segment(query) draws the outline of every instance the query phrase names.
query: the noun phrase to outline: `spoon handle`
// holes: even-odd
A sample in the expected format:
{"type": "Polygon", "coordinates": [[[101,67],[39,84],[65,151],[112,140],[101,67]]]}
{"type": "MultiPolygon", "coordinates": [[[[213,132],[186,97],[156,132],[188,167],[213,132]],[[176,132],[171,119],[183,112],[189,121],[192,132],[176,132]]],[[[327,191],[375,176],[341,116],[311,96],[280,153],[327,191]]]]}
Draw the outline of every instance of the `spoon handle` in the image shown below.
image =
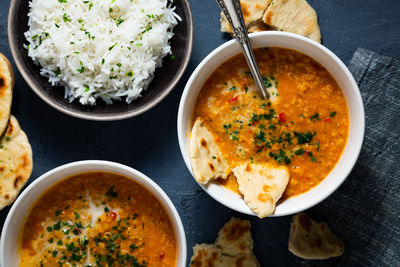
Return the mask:
{"type": "Polygon", "coordinates": [[[240,0],[216,0],[225,15],[230,24],[233,29],[236,38],[239,42],[252,75],[255,81],[257,87],[261,94],[264,99],[268,99],[270,97],[259,71],[251,46],[246,27],[244,21],[240,3],[240,0]]]}

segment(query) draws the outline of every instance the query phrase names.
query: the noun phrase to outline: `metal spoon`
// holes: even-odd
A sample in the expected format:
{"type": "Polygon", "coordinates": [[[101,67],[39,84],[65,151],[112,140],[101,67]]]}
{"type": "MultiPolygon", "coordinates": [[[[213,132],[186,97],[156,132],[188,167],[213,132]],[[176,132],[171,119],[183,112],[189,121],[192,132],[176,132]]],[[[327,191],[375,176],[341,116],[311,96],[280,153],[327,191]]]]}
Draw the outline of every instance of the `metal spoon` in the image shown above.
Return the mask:
{"type": "Polygon", "coordinates": [[[239,42],[244,55],[253,77],[255,81],[257,87],[261,94],[264,99],[268,99],[270,96],[265,86],[258,67],[253,53],[248,35],[247,29],[245,25],[241,8],[240,0],[216,0],[226,17],[234,31],[236,38],[239,42]]]}

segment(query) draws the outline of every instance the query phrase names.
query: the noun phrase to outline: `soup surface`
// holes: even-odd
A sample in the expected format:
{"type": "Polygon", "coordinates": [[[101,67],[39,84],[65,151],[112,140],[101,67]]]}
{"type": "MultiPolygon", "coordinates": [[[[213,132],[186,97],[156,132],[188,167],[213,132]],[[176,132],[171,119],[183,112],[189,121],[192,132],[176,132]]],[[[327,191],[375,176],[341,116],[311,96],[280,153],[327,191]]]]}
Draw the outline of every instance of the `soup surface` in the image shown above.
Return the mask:
{"type": "MultiPolygon", "coordinates": [[[[347,104],[340,87],[327,70],[314,60],[298,51],[281,48],[259,48],[254,50],[258,65],[265,84],[271,95],[270,100],[263,100],[257,90],[244,58],[241,54],[234,56],[218,67],[205,83],[198,96],[193,116],[193,122],[199,117],[203,118],[212,132],[217,143],[231,168],[248,161],[255,163],[267,162],[273,165],[284,165],[288,167],[290,178],[282,200],[305,192],[319,184],[335,166],[341,155],[347,141],[349,122],[347,104]]],[[[219,182],[232,191],[239,193],[235,177],[231,173],[226,180],[219,179],[219,182]]]]}
{"type": "Polygon", "coordinates": [[[175,234],[169,217],[162,205],[147,189],[128,178],[113,173],[103,172],[88,172],[69,177],[59,182],[44,193],[34,205],[28,216],[23,228],[20,255],[20,266],[175,266],[176,258],[176,245],[175,234]]]}

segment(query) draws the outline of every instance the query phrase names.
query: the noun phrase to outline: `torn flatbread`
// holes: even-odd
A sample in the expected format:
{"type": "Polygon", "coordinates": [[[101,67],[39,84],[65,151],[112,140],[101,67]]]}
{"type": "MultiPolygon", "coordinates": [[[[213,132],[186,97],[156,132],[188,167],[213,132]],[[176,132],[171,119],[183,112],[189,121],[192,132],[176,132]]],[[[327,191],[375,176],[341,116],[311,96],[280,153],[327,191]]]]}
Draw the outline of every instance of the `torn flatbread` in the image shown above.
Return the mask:
{"type": "Polygon", "coordinates": [[[14,84],[14,75],[11,64],[8,60],[4,55],[0,53],[0,135],[4,133],[5,129],[7,126],[9,119],[12,100],[12,95],[14,84]]]}
{"type": "Polygon", "coordinates": [[[21,129],[19,124],[15,117],[11,115],[6,131],[0,141],[0,210],[13,202],[24,185],[25,185],[31,174],[33,165],[32,158],[32,151],[27,137],[23,130],[21,129]]]}
{"type": "Polygon", "coordinates": [[[344,242],[331,231],[326,222],[321,222],[319,223],[311,219],[304,213],[300,213],[293,216],[290,232],[289,243],[288,248],[290,252],[299,257],[306,259],[326,259],[342,255],[344,251],[344,242]]]}
{"type": "MultiPolygon", "coordinates": [[[[247,26],[253,23],[254,22],[261,20],[262,17],[264,12],[268,6],[270,4],[271,0],[241,0],[240,2],[244,20],[246,25],[247,26]]],[[[221,26],[221,31],[224,32],[232,33],[232,28],[230,24],[223,13],[222,11],[220,20],[221,26]]]]}
{"type": "Polygon", "coordinates": [[[243,196],[246,203],[249,207],[258,217],[263,218],[274,213],[276,204],[281,197],[289,181],[289,174],[286,167],[273,167],[266,164],[252,164],[248,162],[238,166],[233,169],[234,175],[236,176],[239,187],[239,190],[243,196]]]}
{"type": "Polygon", "coordinates": [[[317,42],[321,43],[321,35],[316,12],[305,0],[274,0],[268,7],[265,12],[262,19],[265,24],[275,27],[277,30],[281,30],[298,34],[309,38],[317,42]]]}
{"type": "Polygon", "coordinates": [[[258,267],[260,266],[257,260],[253,254],[240,254],[233,256],[223,254],[221,248],[219,248],[213,244],[196,244],[193,248],[193,255],[191,259],[190,266],[193,267],[258,267]]]}
{"type": "Polygon", "coordinates": [[[190,262],[190,267],[259,267],[260,265],[253,252],[253,242],[250,231],[251,226],[249,221],[242,220],[233,217],[230,221],[226,223],[220,231],[215,244],[196,244],[193,248],[193,255],[190,262]]]}
{"type": "Polygon", "coordinates": [[[190,160],[193,172],[196,179],[200,184],[205,184],[214,179],[221,178],[225,179],[229,173],[229,168],[228,164],[216,142],[212,133],[207,127],[203,119],[199,118],[195,121],[190,138],[190,160]]]}
{"type": "Polygon", "coordinates": [[[233,255],[244,253],[251,253],[253,250],[253,241],[250,230],[251,226],[250,222],[245,220],[241,220],[233,217],[230,221],[226,223],[220,231],[218,237],[216,241],[216,245],[222,248],[224,254],[233,255]]]}

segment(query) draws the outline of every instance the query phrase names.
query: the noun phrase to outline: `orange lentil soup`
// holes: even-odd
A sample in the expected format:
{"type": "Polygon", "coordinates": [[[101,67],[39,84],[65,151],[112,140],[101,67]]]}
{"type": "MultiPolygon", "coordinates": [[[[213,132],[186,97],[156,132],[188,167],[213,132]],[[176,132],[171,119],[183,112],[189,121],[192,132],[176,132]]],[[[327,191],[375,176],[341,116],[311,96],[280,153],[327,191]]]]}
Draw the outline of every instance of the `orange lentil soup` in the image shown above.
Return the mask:
{"type": "Polygon", "coordinates": [[[20,253],[20,266],[175,266],[177,253],[175,235],[171,222],[167,213],[160,202],[147,189],[130,179],[117,174],[105,172],[88,172],[69,177],[59,182],[43,194],[33,206],[22,230],[22,237],[20,253]]]}
{"type": "MultiPolygon", "coordinates": [[[[257,90],[244,58],[241,54],[231,58],[218,67],[206,81],[198,96],[192,120],[202,117],[214,134],[215,139],[231,168],[248,161],[255,163],[267,162],[273,165],[284,165],[288,168],[290,177],[288,185],[282,197],[284,199],[306,192],[320,183],[336,165],[344,149],[347,140],[349,124],[347,104],[340,87],[328,71],[313,59],[297,51],[283,48],[259,48],[254,51],[265,84],[271,95],[270,100],[263,100],[257,90]]],[[[221,184],[238,194],[238,185],[232,173],[226,180],[218,180],[221,184]]]]}

